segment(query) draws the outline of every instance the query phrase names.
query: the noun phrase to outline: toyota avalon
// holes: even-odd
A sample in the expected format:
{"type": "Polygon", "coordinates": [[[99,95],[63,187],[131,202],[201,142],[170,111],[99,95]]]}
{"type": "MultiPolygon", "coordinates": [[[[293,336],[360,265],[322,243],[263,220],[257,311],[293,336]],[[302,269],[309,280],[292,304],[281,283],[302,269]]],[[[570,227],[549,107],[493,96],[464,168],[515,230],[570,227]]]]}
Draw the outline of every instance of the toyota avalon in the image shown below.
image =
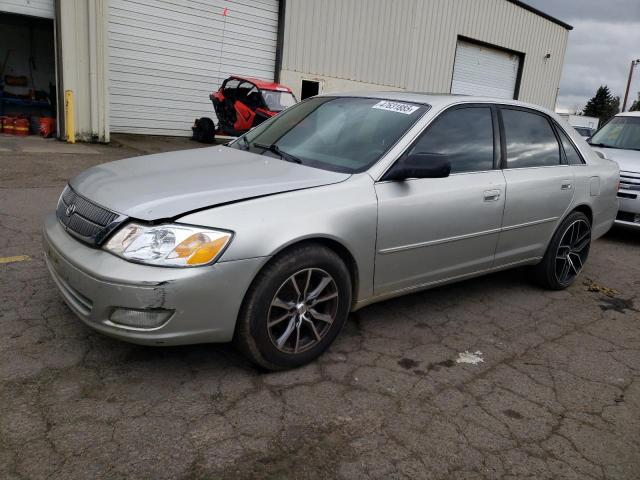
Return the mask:
{"type": "Polygon", "coordinates": [[[72,179],[61,194],[56,210],[44,222],[44,247],[48,268],[65,302],[84,324],[107,335],[138,344],[167,345],[233,341],[253,362],[267,369],[291,368],[307,363],[326,350],[339,333],[349,313],[377,301],[525,264],[540,284],[551,289],[564,289],[573,283],[587,260],[591,242],[609,230],[617,214],[618,164],[597,155],[576,132],[549,110],[515,101],[389,92],[316,96],[291,107],[227,145],[133,158],[95,166],[72,179]]]}

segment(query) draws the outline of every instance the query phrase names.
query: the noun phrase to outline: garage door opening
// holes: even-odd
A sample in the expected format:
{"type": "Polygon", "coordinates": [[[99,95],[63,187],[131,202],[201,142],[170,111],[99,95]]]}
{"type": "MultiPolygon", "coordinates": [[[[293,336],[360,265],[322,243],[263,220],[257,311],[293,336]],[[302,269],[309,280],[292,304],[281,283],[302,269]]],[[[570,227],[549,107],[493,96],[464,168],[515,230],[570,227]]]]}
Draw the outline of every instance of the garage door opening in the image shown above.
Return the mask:
{"type": "Polygon", "coordinates": [[[523,59],[523,54],[484,44],[470,41],[466,39],[459,39],[457,45],[451,87],[451,94],[459,94],[509,99],[517,99],[523,59]]]}
{"type": "MultiPolygon", "coordinates": [[[[56,115],[56,85],[54,39],[54,25],[52,19],[36,17],[12,13],[0,13],[0,117],[3,117],[3,134],[38,134],[42,118],[54,119],[56,115]]],[[[52,129],[52,119],[44,122],[52,129]]]]}

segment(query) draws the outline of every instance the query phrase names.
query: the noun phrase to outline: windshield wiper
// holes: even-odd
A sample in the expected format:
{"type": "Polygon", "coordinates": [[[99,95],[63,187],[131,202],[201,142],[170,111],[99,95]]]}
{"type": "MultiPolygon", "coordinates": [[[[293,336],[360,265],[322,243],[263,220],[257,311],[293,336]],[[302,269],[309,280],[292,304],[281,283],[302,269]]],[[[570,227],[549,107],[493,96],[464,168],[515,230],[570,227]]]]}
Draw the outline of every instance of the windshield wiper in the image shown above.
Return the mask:
{"type": "Polygon", "coordinates": [[[614,146],[601,143],[589,143],[589,145],[593,147],[604,148],[617,149],[621,149],[621,147],[614,146]]]}
{"type": "Polygon", "coordinates": [[[289,153],[285,152],[280,149],[276,143],[269,145],[262,144],[253,142],[254,147],[262,148],[278,155],[284,160],[299,164],[303,163],[301,159],[289,153]]]}
{"type": "Polygon", "coordinates": [[[244,150],[249,150],[250,148],[250,144],[245,135],[242,135],[240,138],[242,139],[244,146],[244,150]]]}

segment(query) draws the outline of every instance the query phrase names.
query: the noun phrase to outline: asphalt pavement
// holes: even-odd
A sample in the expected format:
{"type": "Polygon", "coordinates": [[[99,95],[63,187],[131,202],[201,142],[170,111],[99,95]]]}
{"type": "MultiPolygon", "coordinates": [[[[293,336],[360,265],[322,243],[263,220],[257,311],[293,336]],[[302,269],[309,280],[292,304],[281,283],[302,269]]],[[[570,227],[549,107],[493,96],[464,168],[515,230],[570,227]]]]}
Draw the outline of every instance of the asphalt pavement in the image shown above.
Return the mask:
{"type": "Polygon", "coordinates": [[[303,479],[419,478],[432,479],[640,479],[640,233],[615,229],[592,245],[589,261],[578,282],[564,292],[548,292],[530,283],[527,269],[509,271],[376,304],[354,314],[333,347],[317,361],[299,370],[268,374],[256,370],[227,344],[167,348],[134,346],[107,338],[87,329],[63,303],[43,263],[40,230],[44,215],[53,210],[67,179],[92,165],[133,155],[200,146],[185,139],[116,136],[113,145],[68,145],[55,140],[21,139],[0,135],[0,479],[140,478],[159,479],[303,479]]]}

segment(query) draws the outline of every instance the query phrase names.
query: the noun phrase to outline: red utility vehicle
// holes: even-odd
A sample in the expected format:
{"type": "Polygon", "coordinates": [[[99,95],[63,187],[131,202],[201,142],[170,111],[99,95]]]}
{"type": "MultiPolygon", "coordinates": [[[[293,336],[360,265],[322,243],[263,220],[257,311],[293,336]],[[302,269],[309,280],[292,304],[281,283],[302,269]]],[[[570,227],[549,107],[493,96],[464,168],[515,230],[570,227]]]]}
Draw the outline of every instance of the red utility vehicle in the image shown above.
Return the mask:
{"type": "Polygon", "coordinates": [[[218,121],[217,129],[212,120],[206,117],[196,120],[193,130],[195,139],[199,141],[212,141],[215,135],[238,136],[297,102],[290,88],[280,84],[248,77],[232,76],[225,80],[220,88],[210,96],[218,121]]]}

